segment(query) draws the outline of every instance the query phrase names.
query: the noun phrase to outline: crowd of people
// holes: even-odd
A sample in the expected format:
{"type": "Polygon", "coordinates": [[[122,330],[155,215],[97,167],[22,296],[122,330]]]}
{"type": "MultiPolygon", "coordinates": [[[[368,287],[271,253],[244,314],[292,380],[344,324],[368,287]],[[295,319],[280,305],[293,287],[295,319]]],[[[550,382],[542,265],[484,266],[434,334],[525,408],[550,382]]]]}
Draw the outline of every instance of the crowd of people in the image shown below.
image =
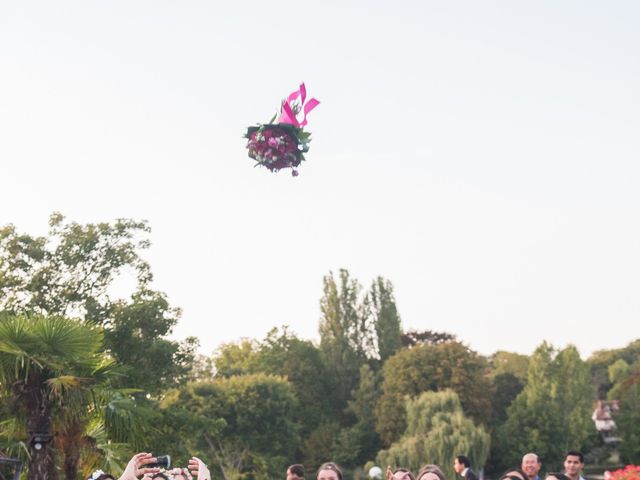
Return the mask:
{"type": "MultiPolygon", "coordinates": [[[[117,480],[172,480],[212,480],[209,469],[203,461],[196,457],[190,459],[187,468],[162,469],[158,465],[158,458],[149,453],[138,453],[132,457],[121,476],[117,480]]],[[[527,453],[522,458],[521,465],[507,470],[498,480],[542,480],[540,473],[543,464],[536,453],[527,453]]],[[[420,469],[416,475],[407,468],[400,467],[396,468],[388,466],[386,472],[386,480],[447,480],[441,468],[437,465],[427,464],[420,469]]],[[[568,451],[565,456],[563,472],[548,472],[543,480],[585,480],[582,476],[582,470],[584,466],[584,455],[578,451],[568,451]]],[[[454,458],[453,463],[454,470],[461,479],[448,479],[451,480],[478,480],[478,476],[471,468],[470,459],[464,455],[459,455],[454,458]]],[[[316,480],[344,480],[341,468],[335,462],[327,462],[320,466],[315,475],[316,480]]],[[[286,471],[286,480],[305,480],[305,467],[301,464],[295,464],[288,467],[286,471]]],[[[116,480],[113,476],[98,470],[91,475],[88,480],[116,480]]],[[[382,474],[381,468],[374,472],[375,466],[370,476],[375,479],[382,480],[378,475],[382,474]]]]}
{"type": "MultiPolygon", "coordinates": [[[[507,470],[498,480],[541,480],[540,473],[543,464],[536,453],[527,453],[522,458],[521,465],[507,470]]],[[[401,467],[393,468],[389,465],[386,470],[386,480],[447,480],[445,474],[439,466],[432,464],[425,465],[415,474],[409,469],[401,467]]],[[[584,455],[578,451],[568,451],[565,456],[563,472],[550,472],[546,474],[545,480],[585,480],[581,475],[584,464],[584,455]]],[[[458,480],[478,480],[478,476],[471,468],[470,459],[464,455],[458,455],[453,460],[453,469],[462,478],[458,480]]],[[[316,473],[316,480],[343,480],[343,475],[340,467],[331,461],[322,465],[316,473]]],[[[288,467],[286,474],[286,480],[305,480],[305,474],[304,465],[296,464],[288,467]]],[[[373,479],[381,480],[382,470],[374,466],[369,476],[373,479]]]]}
{"type": "MultiPolygon", "coordinates": [[[[169,469],[161,468],[158,462],[159,458],[150,453],[143,452],[134,455],[128,463],[118,480],[211,480],[210,471],[204,462],[197,457],[193,457],[189,460],[187,468],[175,468],[169,469]]],[[[106,473],[101,470],[97,470],[86,480],[117,480],[112,474],[106,473]]]]}

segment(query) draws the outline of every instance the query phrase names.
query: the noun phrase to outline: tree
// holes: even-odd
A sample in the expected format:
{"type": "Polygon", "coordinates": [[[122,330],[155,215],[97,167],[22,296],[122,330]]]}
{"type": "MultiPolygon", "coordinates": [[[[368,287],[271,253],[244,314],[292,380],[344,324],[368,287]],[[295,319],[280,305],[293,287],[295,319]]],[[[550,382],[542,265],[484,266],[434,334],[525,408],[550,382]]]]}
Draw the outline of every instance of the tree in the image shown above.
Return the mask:
{"type": "Polygon", "coordinates": [[[336,450],[336,446],[341,428],[340,424],[336,421],[327,421],[313,430],[309,436],[304,439],[303,446],[303,463],[306,467],[312,469],[318,467],[328,459],[332,458],[336,450]]]}
{"type": "Polygon", "coordinates": [[[535,451],[553,469],[561,466],[563,452],[572,449],[581,449],[595,429],[591,420],[592,407],[595,395],[589,380],[589,368],[581,359],[575,347],[570,346],[559,352],[546,342],[537,348],[532,356],[529,364],[527,384],[508,409],[508,418],[499,430],[497,437],[501,447],[503,467],[515,464],[520,458],[523,451],[535,451]]]}
{"type": "Polygon", "coordinates": [[[173,411],[189,412],[191,419],[204,419],[220,421],[214,431],[199,427],[191,428],[190,452],[199,452],[215,461],[222,477],[228,480],[239,478],[269,479],[279,476],[294,453],[299,440],[296,424],[289,414],[298,406],[292,387],[284,378],[262,374],[232,376],[208,382],[190,383],[168,394],[162,405],[166,409],[177,408],[173,411]]]}
{"type": "MultiPolygon", "coordinates": [[[[103,336],[99,328],[86,325],[61,317],[28,317],[24,315],[15,316],[4,314],[0,319],[0,387],[11,400],[14,411],[25,420],[25,431],[29,437],[27,442],[30,458],[28,480],[55,480],[57,476],[55,465],[55,452],[52,447],[54,413],[63,414],[63,424],[68,427],[77,423],[74,418],[81,417],[86,410],[86,393],[95,387],[95,380],[108,368],[110,363],[101,352],[103,336]]],[[[77,462],[67,456],[66,473],[74,478],[77,471],[77,462]]]]}
{"type": "Polygon", "coordinates": [[[216,351],[213,358],[213,364],[215,372],[215,376],[219,378],[226,378],[238,375],[257,373],[257,342],[249,339],[241,339],[241,340],[220,345],[216,351]]]}
{"type": "Polygon", "coordinates": [[[272,329],[258,345],[254,363],[255,372],[285,377],[293,388],[299,407],[291,414],[298,424],[301,436],[306,436],[319,425],[330,417],[333,412],[331,403],[327,397],[327,392],[332,386],[319,350],[312,342],[300,339],[289,331],[286,326],[280,329],[272,329]]]}
{"type": "Polygon", "coordinates": [[[401,321],[397,309],[393,292],[393,286],[389,280],[378,277],[373,282],[366,298],[368,304],[372,311],[377,343],[377,350],[381,363],[383,363],[398,350],[401,348],[401,321]]]}
{"type": "Polygon", "coordinates": [[[247,375],[261,373],[287,378],[295,393],[299,407],[289,414],[298,422],[301,435],[305,436],[327,419],[333,411],[333,404],[327,394],[332,386],[319,350],[312,342],[300,339],[285,327],[273,328],[262,341],[243,339],[237,342],[224,344],[216,352],[212,360],[216,378],[227,378],[238,375],[247,375]]]}
{"type": "Polygon", "coordinates": [[[370,315],[360,299],[361,287],[357,281],[351,278],[347,270],[341,269],[339,273],[339,280],[337,284],[332,272],[323,278],[323,296],[320,301],[321,311],[321,317],[319,329],[320,337],[320,348],[330,377],[334,384],[333,388],[336,410],[342,410],[346,404],[352,389],[357,385],[360,366],[375,355],[374,334],[370,319],[370,315]]]}
{"type": "Polygon", "coordinates": [[[482,427],[477,427],[470,419],[465,416],[458,396],[451,389],[438,392],[424,392],[419,397],[407,400],[406,407],[407,428],[402,437],[389,448],[378,453],[377,460],[378,465],[393,465],[406,467],[415,471],[427,462],[439,465],[443,470],[448,478],[455,478],[456,474],[453,470],[452,459],[462,451],[468,455],[473,465],[480,467],[485,463],[489,451],[490,437],[482,427]]]}
{"type": "Polygon", "coordinates": [[[507,467],[504,461],[505,454],[504,451],[505,445],[498,440],[496,433],[501,427],[507,419],[507,411],[524,386],[516,376],[510,373],[499,373],[493,379],[493,392],[491,406],[491,416],[489,424],[491,431],[492,438],[490,454],[486,464],[486,471],[491,475],[501,474],[507,467]]]}
{"type": "Polygon", "coordinates": [[[491,430],[492,440],[490,454],[485,468],[489,474],[500,474],[505,468],[503,448],[506,446],[497,439],[497,432],[502,425],[506,421],[508,408],[522,390],[527,381],[527,374],[529,362],[528,356],[506,351],[498,351],[489,358],[491,368],[490,375],[493,385],[493,392],[491,404],[491,418],[489,424],[491,430]]]}
{"type": "Polygon", "coordinates": [[[628,464],[640,464],[640,360],[631,365],[621,358],[609,367],[610,380],[614,387],[609,391],[610,399],[619,399],[619,411],[615,418],[617,432],[621,439],[619,448],[621,460],[628,464]]]}
{"type": "Polygon", "coordinates": [[[486,421],[490,412],[489,394],[491,387],[485,375],[487,367],[486,360],[459,342],[450,342],[434,345],[426,344],[400,350],[385,363],[383,371],[384,378],[382,387],[383,391],[376,408],[376,429],[385,444],[389,445],[398,439],[406,427],[406,412],[403,406],[405,396],[415,397],[427,391],[437,391],[451,389],[457,393],[465,412],[479,423],[486,421]]]}
{"type": "Polygon", "coordinates": [[[594,352],[588,360],[588,363],[591,369],[591,379],[592,383],[597,389],[599,399],[607,398],[607,392],[613,385],[609,380],[608,368],[618,360],[624,360],[627,364],[631,365],[640,359],[640,339],[636,339],[623,348],[607,350],[601,350],[594,352]]]}
{"type": "Polygon", "coordinates": [[[502,373],[494,376],[494,391],[491,408],[491,425],[495,427],[503,423],[507,417],[507,410],[514,400],[524,387],[520,380],[514,375],[510,373],[502,373]]]}
{"type": "Polygon", "coordinates": [[[456,341],[456,336],[446,332],[439,332],[430,330],[420,331],[411,330],[402,334],[401,337],[401,344],[405,347],[412,347],[420,345],[433,345],[456,341]]]}
{"type": "Polygon", "coordinates": [[[376,373],[365,363],[360,370],[360,378],[358,387],[352,393],[352,399],[348,403],[347,411],[355,417],[355,423],[349,427],[341,429],[339,434],[335,440],[335,447],[332,453],[331,457],[344,467],[353,468],[364,463],[368,460],[374,458],[376,453],[381,447],[381,442],[375,430],[375,409],[379,396],[379,391],[377,387],[376,373]]]}
{"type": "Polygon", "coordinates": [[[149,246],[148,240],[140,237],[150,231],[145,222],[121,219],[112,224],[105,223],[81,225],[74,222],[67,223],[61,214],[53,213],[49,221],[49,237],[36,237],[18,233],[12,224],[0,228],[0,310],[16,313],[28,312],[84,318],[88,316],[97,323],[105,322],[104,313],[110,305],[108,288],[124,269],[132,270],[140,287],[148,285],[152,278],[149,265],[140,256],[139,252],[149,246]]]}
{"type": "Polygon", "coordinates": [[[490,363],[492,367],[491,374],[494,377],[503,374],[509,374],[515,376],[522,385],[526,384],[528,372],[529,357],[528,356],[512,352],[502,351],[498,351],[491,356],[490,363]]]}
{"type": "Polygon", "coordinates": [[[68,316],[105,327],[105,348],[121,363],[129,367],[126,378],[122,377],[121,386],[145,386],[148,393],[157,394],[169,383],[181,382],[186,379],[195,348],[194,338],[179,343],[167,339],[180,316],[180,310],[170,307],[164,294],[152,290],[150,285],[153,278],[149,264],[140,255],[150,244],[147,238],[150,229],[146,223],[127,219],[119,219],[112,223],[81,224],[66,221],[61,214],[55,213],[50,216],[48,236],[41,237],[20,233],[12,224],[0,228],[0,310],[15,313],[33,313],[68,316]],[[129,300],[111,297],[114,283],[123,276],[133,276],[136,284],[129,300]]]}
{"type": "Polygon", "coordinates": [[[109,307],[108,319],[105,323],[105,344],[109,351],[123,368],[124,372],[117,384],[122,387],[131,387],[145,390],[137,395],[141,399],[147,394],[157,395],[186,381],[192,368],[198,341],[195,337],[189,337],[181,342],[168,339],[179,318],[179,311],[171,308],[164,294],[150,289],[136,291],[128,302],[121,300],[113,302],[109,307]]]}

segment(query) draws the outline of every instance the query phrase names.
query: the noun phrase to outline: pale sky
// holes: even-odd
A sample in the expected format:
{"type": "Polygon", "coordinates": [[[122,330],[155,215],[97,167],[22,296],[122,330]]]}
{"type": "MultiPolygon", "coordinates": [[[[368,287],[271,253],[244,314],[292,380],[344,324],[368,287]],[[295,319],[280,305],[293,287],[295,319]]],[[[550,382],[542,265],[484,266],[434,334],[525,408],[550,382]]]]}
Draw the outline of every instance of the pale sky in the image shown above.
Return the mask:
{"type": "Polygon", "coordinates": [[[366,286],[379,274],[393,281],[404,327],[450,331],[483,355],[505,349],[529,354],[544,338],[560,347],[573,342],[585,357],[595,349],[619,347],[640,336],[640,29],[640,3],[627,1],[281,1],[14,1],[0,2],[0,224],[11,223],[30,233],[45,233],[49,214],[56,210],[81,223],[128,217],[150,221],[153,246],[146,256],[154,267],[155,283],[184,314],[174,336],[198,335],[204,353],[241,337],[261,338],[273,326],[287,324],[302,337],[316,340],[323,275],[345,267],[366,286]],[[281,101],[303,81],[321,104],[309,117],[313,143],[297,178],[252,167],[241,137],[248,125],[269,120],[281,101]]]}

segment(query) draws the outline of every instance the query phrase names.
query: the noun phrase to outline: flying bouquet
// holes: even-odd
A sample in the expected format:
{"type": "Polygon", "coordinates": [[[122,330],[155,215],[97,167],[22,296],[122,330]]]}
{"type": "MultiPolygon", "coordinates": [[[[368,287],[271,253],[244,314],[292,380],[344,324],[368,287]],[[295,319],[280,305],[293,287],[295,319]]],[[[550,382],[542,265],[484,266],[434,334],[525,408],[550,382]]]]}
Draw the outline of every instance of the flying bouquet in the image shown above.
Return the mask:
{"type": "Polygon", "coordinates": [[[303,82],[297,91],[292,92],[282,103],[280,113],[275,115],[269,123],[249,127],[245,136],[248,140],[247,147],[249,156],[256,161],[256,165],[260,165],[267,168],[274,173],[285,168],[291,168],[293,177],[298,175],[297,168],[304,159],[304,155],[309,149],[311,132],[305,132],[304,128],[307,124],[307,114],[320,103],[314,98],[306,99],[306,89],[303,82]],[[303,115],[302,121],[297,120],[299,113],[303,115]]]}

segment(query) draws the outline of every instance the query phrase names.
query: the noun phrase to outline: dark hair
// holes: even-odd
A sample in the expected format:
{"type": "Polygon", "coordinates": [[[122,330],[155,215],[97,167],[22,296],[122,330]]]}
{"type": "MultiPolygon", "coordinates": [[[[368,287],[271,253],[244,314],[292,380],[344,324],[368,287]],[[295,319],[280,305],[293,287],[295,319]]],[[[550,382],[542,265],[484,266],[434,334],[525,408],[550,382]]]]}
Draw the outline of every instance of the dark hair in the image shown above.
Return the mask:
{"type": "Polygon", "coordinates": [[[161,472],[157,472],[152,475],[151,478],[153,480],[160,478],[164,480],[169,480],[169,478],[166,474],[161,472]]]}
{"type": "Polygon", "coordinates": [[[465,466],[465,468],[470,468],[471,464],[470,460],[467,456],[463,455],[457,455],[455,458],[459,461],[457,462],[465,466]]]}
{"type": "Polygon", "coordinates": [[[316,480],[321,470],[330,470],[335,472],[338,476],[339,480],[343,480],[343,476],[341,470],[336,463],[332,462],[326,462],[320,466],[316,474],[316,480]]]}
{"type": "Polygon", "coordinates": [[[511,468],[505,471],[499,480],[527,480],[528,478],[526,474],[521,469],[516,467],[517,468],[511,468]],[[513,472],[514,472],[518,474],[519,475],[509,475],[513,472]]]}
{"type": "Polygon", "coordinates": [[[411,479],[411,480],[415,480],[415,478],[412,472],[409,470],[405,468],[396,468],[393,472],[394,476],[396,472],[397,473],[407,473],[411,479]]]}
{"type": "Polygon", "coordinates": [[[567,456],[575,456],[579,457],[580,461],[580,463],[584,463],[584,456],[582,452],[575,450],[570,450],[572,451],[568,451],[565,455],[565,461],[567,456]]]}
{"type": "Polygon", "coordinates": [[[559,480],[570,480],[568,476],[562,473],[556,472],[548,472],[545,478],[546,479],[550,477],[554,477],[558,479],[559,480]]]}
{"type": "Polygon", "coordinates": [[[304,466],[301,464],[294,464],[289,466],[287,470],[298,477],[299,478],[304,478],[305,471],[304,470],[304,466]]]}
{"type": "Polygon", "coordinates": [[[446,480],[444,473],[437,465],[431,464],[427,464],[420,469],[416,477],[416,480],[420,480],[422,476],[428,473],[432,473],[436,475],[441,480],[446,480]]]}

